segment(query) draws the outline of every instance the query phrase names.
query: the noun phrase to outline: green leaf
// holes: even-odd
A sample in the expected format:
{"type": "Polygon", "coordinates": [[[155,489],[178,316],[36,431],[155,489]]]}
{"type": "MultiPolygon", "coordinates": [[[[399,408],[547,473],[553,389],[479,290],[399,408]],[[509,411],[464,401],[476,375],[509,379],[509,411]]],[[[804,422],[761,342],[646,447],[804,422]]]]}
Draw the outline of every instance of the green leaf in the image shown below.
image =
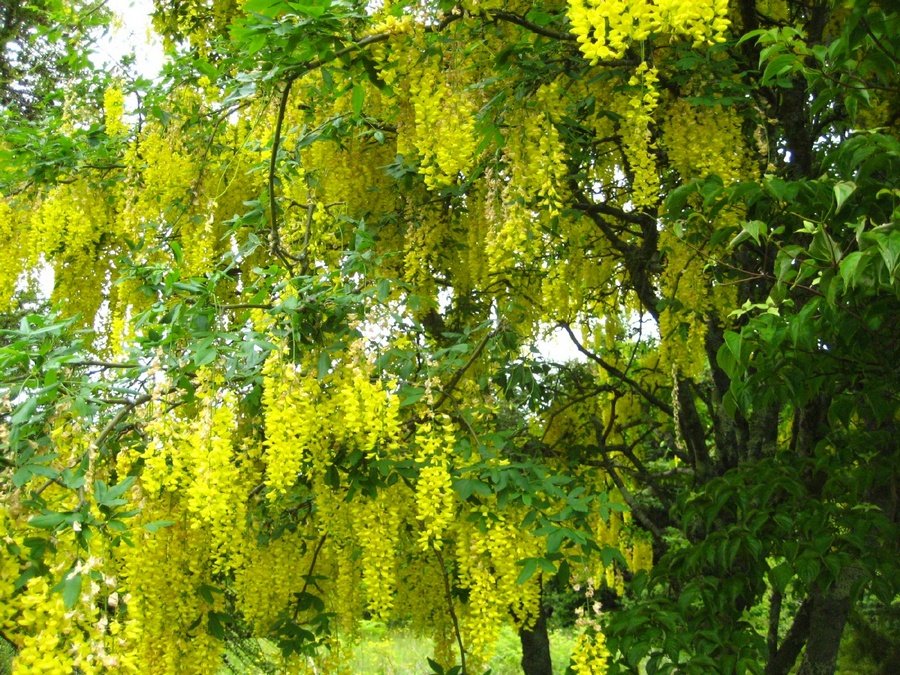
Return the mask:
{"type": "Polygon", "coordinates": [[[770,60],[766,66],[762,78],[762,84],[769,85],[782,76],[785,75],[802,66],[798,56],[793,54],[780,54],[770,60]]]}
{"type": "Polygon", "coordinates": [[[53,529],[66,522],[72,519],[72,512],[65,512],[63,513],[47,513],[30,518],[28,522],[35,527],[45,529],[53,529]]]}
{"type": "Polygon", "coordinates": [[[323,380],[329,372],[331,368],[331,359],[327,351],[323,350],[318,357],[317,366],[317,377],[319,380],[323,380]]]}
{"type": "Polygon", "coordinates": [[[74,608],[80,595],[82,583],[82,574],[69,573],[62,583],[62,593],[65,609],[70,610],[74,608]]]}
{"type": "Polygon", "coordinates": [[[859,251],[854,251],[846,256],[840,263],[840,274],[846,288],[851,289],[857,285],[859,280],[858,277],[861,272],[860,265],[863,261],[864,257],[864,253],[859,251]]]}
{"type": "Polygon", "coordinates": [[[517,579],[517,584],[524,584],[534,575],[538,568],[539,562],[537,558],[528,558],[521,562],[523,568],[517,579]]]}
{"type": "Polygon", "coordinates": [[[839,212],[849,196],[856,190],[856,184],[852,182],[839,182],[834,185],[833,189],[836,202],[836,212],[839,212]]]}
{"type": "Polygon", "coordinates": [[[453,481],[454,490],[459,494],[461,500],[465,501],[475,493],[484,497],[490,497],[492,493],[490,486],[478,479],[463,478],[453,481]]]}
{"type": "Polygon", "coordinates": [[[548,25],[553,22],[555,17],[551,14],[534,8],[528,11],[525,18],[536,25],[543,27],[548,25]]]}
{"type": "Polygon", "coordinates": [[[359,117],[361,114],[363,109],[365,98],[365,87],[360,83],[358,83],[353,86],[351,96],[351,107],[355,117],[359,117]]]}
{"type": "Polygon", "coordinates": [[[314,19],[318,19],[322,17],[329,8],[331,2],[327,2],[320,5],[305,4],[305,3],[290,2],[289,4],[290,8],[297,12],[308,16],[314,19]]]}
{"type": "Polygon", "coordinates": [[[420,387],[416,387],[408,385],[404,385],[400,390],[400,407],[406,407],[414,404],[421,400],[425,394],[425,389],[420,387]]]}

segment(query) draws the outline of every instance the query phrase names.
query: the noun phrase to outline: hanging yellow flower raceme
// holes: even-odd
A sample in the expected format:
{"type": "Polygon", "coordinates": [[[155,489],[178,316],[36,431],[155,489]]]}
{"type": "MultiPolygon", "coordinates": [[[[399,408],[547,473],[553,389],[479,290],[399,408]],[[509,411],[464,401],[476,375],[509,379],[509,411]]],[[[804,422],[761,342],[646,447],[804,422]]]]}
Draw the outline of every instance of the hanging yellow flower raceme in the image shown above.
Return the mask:
{"type": "Polygon", "coordinates": [[[594,64],[604,60],[621,58],[633,43],[643,41],[655,34],[691,40],[694,47],[724,41],[724,33],[729,26],[727,0],[569,0],[568,14],[572,25],[572,31],[577,37],[582,53],[594,64]]]}
{"type": "Polygon", "coordinates": [[[609,653],[604,634],[599,630],[586,629],[578,637],[571,658],[571,668],[576,675],[605,675],[608,668],[609,653]]]}
{"type": "Polygon", "coordinates": [[[448,81],[451,74],[437,68],[435,63],[425,63],[410,80],[410,96],[415,115],[414,143],[420,157],[419,171],[429,189],[436,189],[454,184],[459,176],[469,169],[474,159],[477,142],[475,131],[475,116],[476,108],[471,94],[462,88],[461,83],[448,81]]]}
{"type": "Polygon", "coordinates": [[[104,118],[106,131],[109,136],[117,136],[122,135],[127,131],[127,127],[124,121],[124,94],[120,85],[112,85],[105,90],[103,102],[104,118]]]}
{"type": "Polygon", "coordinates": [[[415,439],[418,450],[416,461],[423,464],[416,486],[417,519],[420,523],[419,545],[424,551],[432,548],[441,549],[443,542],[443,535],[455,516],[454,509],[455,500],[450,473],[450,458],[455,442],[455,434],[449,418],[442,416],[425,422],[419,427],[415,439]]]}

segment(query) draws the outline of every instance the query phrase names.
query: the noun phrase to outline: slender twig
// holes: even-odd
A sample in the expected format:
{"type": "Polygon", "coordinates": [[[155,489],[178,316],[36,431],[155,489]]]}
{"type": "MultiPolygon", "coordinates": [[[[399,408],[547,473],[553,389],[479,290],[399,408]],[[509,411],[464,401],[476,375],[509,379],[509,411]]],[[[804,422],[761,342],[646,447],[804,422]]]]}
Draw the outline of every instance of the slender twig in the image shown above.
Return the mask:
{"type": "MultiPolygon", "coordinates": [[[[122,408],[109,422],[101,431],[94,443],[78,458],[78,460],[68,467],[69,471],[75,468],[83,461],[86,452],[89,457],[93,450],[99,450],[106,440],[123,420],[129,414],[137,407],[151,400],[152,396],[149,394],[143,394],[124,404],[122,408]]],[[[34,491],[34,496],[40,496],[52,483],[58,483],[58,478],[50,478],[44,484],[34,491]]]]}
{"type": "MultiPolygon", "coordinates": [[[[484,16],[517,25],[533,33],[553,39],[565,41],[574,41],[578,38],[572,33],[566,33],[554,30],[538,25],[517,14],[510,12],[500,10],[487,12],[484,16]]],[[[605,61],[603,65],[608,65],[605,61]]]]}
{"type": "Polygon", "coordinates": [[[501,329],[499,327],[484,336],[473,351],[472,355],[464,365],[456,372],[442,392],[440,397],[434,407],[435,410],[441,407],[446,401],[465,373],[474,363],[480,355],[491,338],[498,334],[501,329]]]}
{"type": "Polygon", "coordinates": [[[327,533],[321,536],[317,544],[312,557],[308,571],[305,577],[303,586],[300,592],[299,592],[297,601],[295,605],[293,616],[293,620],[296,621],[299,611],[300,603],[308,588],[317,562],[318,557],[323,547],[327,537],[327,533]]]}
{"type": "Polygon", "coordinates": [[[636,517],[652,535],[658,545],[664,545],[662,532],[659,528],[646,514],[637,502],[619,475],[618,475],[602,444],[599,448],[604,460],[604,467],[618,489],[623,498],[636,517]]]}
{"type": "Polygon", "coordinates": [[[286,81],[280,99],[270,157],[268,176],[268,183],[270,219],[270,244],[272,252],[284,263],[286,269],[293,275],[293,265],[281,246],[278,224],[277,200],[275,190],[277,162],[282,133],[282,129],[292,86],[297,76],[289,76],[286,81]]]}
{"type": "Polygon", "coordinates": [[[228,304],[218,305],[218,308],[224,310],[260,309],[272,309],[272,304],[254,303],[237,303],[235,304],[228,304]]]}
{"type": "Polygon", "coordinates": [[[767,638],[768,658],[769,661],[774,660],[778,650],[778,637],[781,611],[782,601],[782,594],[776,590],[773,590],[770,600],[768,632],[767,638]]]}
{"type": "Polygon", "coordinates": [[[543,443],[552,426],[555,419],[566,410],[572,406],[589,399],[601,393],[608,392],[606,393],[615,392],[615,389],[609,385],[600,385],[589,392],[580,396],[574,397],[558,408],[556,408],[548,418],[545,424],[545,429],[540,441],[543,443]]]}
{"type": "Polygon", "coordinates": [[[127,369],[140,367],[140,364],[134,363],[118,363],[93,360],[84,360],[82,361],[73,361],[65,363],[64,366],[77,367],[94,367],[108,369],[127,369]]]}
{"type": "Polygon", "coordinates": [[[650,403],[662,411],[669,415],[673,414],[672,407],[650,392],[645,390],[642,386],[619,369],[614,366],[603,359],[598,355],[585,348],[576,337],[571,328],[566,322],[559,325],[567,332],[577,349],[588,358],[598,364],[609,374],[617,378],[626,383],[650,403]]]}
{"type": "Polygon", "coordinates": [[[881,41],[876,35],[865,17],[861,17],[860,22],[877,47],[895,63],[898,63],[897,55],[886,47],[885,47],[881,41]]]}
{"type": "Polygon", "coordinates": [[[445,566],[443,558],[438,548],[433,547],[432,549],[438,562],[443,580],[446,598],[449,612],[453,626],[460,654],[461,675],[466,675],[467,671],[466,667],[465,650],[458,619],[453,602],[448,573],[445,566]]]}

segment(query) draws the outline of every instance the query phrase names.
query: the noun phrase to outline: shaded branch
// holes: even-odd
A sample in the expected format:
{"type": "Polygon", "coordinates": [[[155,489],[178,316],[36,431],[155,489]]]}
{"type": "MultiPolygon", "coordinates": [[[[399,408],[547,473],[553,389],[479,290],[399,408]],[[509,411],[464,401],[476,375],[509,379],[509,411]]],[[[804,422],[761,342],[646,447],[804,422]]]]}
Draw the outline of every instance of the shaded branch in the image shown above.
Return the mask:
{"type": "Polygon", "coordinates": [[[444,587],[448,608],[460,654],[461,675],[466,675],[467,671],[466,666],[464,644],[462,638],[458,619],[453,602],[451,589],[447,572],[443,558],[438,548],[432,548],[439,565],[444,587]]]}
{"type": "Polygon", "coordinates": [[[327,533],[322,535],[319,539],[313,554],[307,574],[305,575],[303,587],[297,595],[297,601],[295,605],[293,616],[295,622],[299,613],[300,604],[309,586],[310,580],[314,572],[318,557],[324,545],[327,538],[327,533]]]}
{"type": "Polygon", "coordinates": [[[627,504],[636,517],[648,531],[650,531],[655,541],[658,546],[665,547],[665,543],[660,528],[647,515],[636,501],[624,482],[618,474],[604,447],[601,443],[598,447],[603,457],[603,467],[612,479],[627,504]]]}
{"type": "Polygon", "coordinates": [[[435,410],[441,407],[446,401],[465,373],[475,362],[482,352],[491,338],[498,334],[500,327],[499,327],[485,335],[476,347],[468,360],[453,376],[447,386],[443,388],[441,395],[434,407],[435,410]]]}
{"type": "MultiPolygon", "coordinates": [[[[89,454],[94,450],[99,450],[118,425],[137,407],[151,400],[152,396],[149,394],[143,394],[125,403],[121,409],[104,427],[90,448],[84,452],[89,454]]],[[[49,478],[44,484],[34,491],[34,496],[38,496],[44,492],[51,484],[60,482],[57,478],[49,478]]],[[[69,470],[76,468],[83,460],[85,453],[83,453],[79,456],[78,460],[68,467],[69,470]]]]}
{"type": "MultiPolygon", "coordinates": [[[[486,17],[515,24],[533,33],[553,39],[564,41],[574,41],[578,38],[573,34],[556,31],[536,24],[517,14],[510,12],[497,10],[486,13],[486,17]]],[[[605,61],[603,65],[611,65],[605,61]]]]}
{"type": "Polygon", "coordinates": [[[769,660],[765,670],[765,675],[786,675],[790,672],[806,641],[810,628],[811,598],[807,597],[802,604],[795,617],[790,629],[781,646],[769,660]]]}
{"type": "Polygon", "coordinates": [[[565,330],[576,347],[582,354],[599,365],[610,375],[626,383],[646,400],[651,404],[668,415],[672,415],[673,411],[672,407],[650,392],[646,390],[638,383],[616,367],[603,359],[598,355],[586,349],[579,341],[568,324],[563,322],[559,324],[565,330]]]}

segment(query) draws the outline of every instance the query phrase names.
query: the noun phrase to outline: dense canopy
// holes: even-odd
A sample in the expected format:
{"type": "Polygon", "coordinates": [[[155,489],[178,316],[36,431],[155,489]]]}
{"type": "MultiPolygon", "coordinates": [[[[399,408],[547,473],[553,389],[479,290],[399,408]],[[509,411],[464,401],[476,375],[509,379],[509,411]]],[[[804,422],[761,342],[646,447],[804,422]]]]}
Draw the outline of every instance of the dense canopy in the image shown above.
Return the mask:
{"type": "Polygon", "coordinates": [[[898,666],[898,321],[900,301],[899,17],[892,3],[848,0],[479,0],[364,3],[353,0],[156,0],[153,24],[168,46],[168,66],[155,81],[137,75],[130,58],[108,71],[91,68],[90,49],[109,17],[99,7],[74,0],[1,7],[0,104],[0,630],[19,673],[212,673],[240,661],[279,672],[342,672],[364,617],[402,625],[434,639],[433,672],[484,673],[504,625],[519,632],[525,673],[551,673],[547,617],[575,626],[571,673],[831,673],[849,658],[854,672],[893,672],[898,666]],[[10,29],[30,22],[30,33],[11,39],[10,29]],[[32,47],[60,57],[35,61],[32,47]]]}

